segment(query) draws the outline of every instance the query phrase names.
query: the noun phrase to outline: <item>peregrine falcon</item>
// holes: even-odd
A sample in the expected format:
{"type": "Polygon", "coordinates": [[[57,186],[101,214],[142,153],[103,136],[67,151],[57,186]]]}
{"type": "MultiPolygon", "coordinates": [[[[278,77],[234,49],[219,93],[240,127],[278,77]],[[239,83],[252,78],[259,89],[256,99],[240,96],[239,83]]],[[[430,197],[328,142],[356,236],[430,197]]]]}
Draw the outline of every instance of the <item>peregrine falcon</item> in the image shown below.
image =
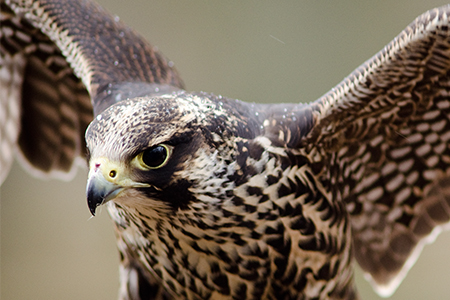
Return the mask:
{"type": "Polygon", "coordinates": [[[45,172],[70,172],[77,156],[87,157],[89,167],[87,190],[88,207],[93,215],[98,206],[105,204],[114,224],[120,256],[120,299],[357,299],[353,281],[353,260],[357,261],[380,294],[389,295],[394,291],[418,256],[424,244],[448,224],[450,217],[450,163],[449,36],[448,6],[432,10],[419,17],[388,45],[321,98],[309,104],[253,104],[205,93],[187,92],[172,64],[131,29],[93,2],[85,1],[2,1],[1,58],[1,132],[0,179],[4,178],[12,161],[14,145],[19,144],[20,154],[32,168],[45,172]]]}

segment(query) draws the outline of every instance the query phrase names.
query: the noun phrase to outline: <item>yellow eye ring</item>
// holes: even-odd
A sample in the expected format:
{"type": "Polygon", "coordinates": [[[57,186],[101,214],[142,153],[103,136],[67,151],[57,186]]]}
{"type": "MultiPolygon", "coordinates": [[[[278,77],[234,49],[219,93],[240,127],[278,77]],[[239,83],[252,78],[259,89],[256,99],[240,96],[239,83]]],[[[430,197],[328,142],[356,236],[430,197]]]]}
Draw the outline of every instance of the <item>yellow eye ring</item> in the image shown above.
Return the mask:
{"type": "Polygon", "coordinates": [[[157,169],[161,168],[167,164],[171,155],[173,147],[165,144],[159,144],[145,150],[137,155],[135,159],[137,160],[138,166],[142,169],[147,169],[145,170],[153,169],[157,169]]]}

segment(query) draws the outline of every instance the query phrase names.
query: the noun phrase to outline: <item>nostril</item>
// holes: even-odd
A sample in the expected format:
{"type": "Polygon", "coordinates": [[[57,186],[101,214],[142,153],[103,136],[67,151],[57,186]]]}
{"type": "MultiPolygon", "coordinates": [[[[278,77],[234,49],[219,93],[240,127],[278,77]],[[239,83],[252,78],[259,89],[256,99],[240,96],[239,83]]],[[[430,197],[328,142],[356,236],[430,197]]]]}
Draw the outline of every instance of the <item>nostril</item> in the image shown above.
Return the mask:
{"type": "Polygon", "coordinates": [[[101,164],[99,163],[95,163],[95,168],[99,168],[101,164]]]}
{"type": "Polygon", "coordinates": [[[109,174],[109,175],[111,178],[115,178],[117,174],[118,173],[114,170],[111,170],[109,174]]]}

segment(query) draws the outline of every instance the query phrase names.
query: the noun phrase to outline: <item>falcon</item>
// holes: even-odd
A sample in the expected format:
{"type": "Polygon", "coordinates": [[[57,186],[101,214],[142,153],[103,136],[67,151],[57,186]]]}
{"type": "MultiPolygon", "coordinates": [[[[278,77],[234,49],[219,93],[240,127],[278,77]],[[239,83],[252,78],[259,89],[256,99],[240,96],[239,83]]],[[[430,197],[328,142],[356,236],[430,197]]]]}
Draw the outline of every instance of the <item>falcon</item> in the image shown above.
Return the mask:
{"type": "Polygon", "coordinates": [[[31,168],[44,172],[70,172],[77,157],[86,157],[89,167],[86,195],[89,209],[93,215],[99,205],[106,205],[114,225],[121,257],[119,299],[354,299],[358,297],[353,281],[353,261],[357,262],[381,295],[391,295],[414,263],[424,245],[449,223],[450,215],[450,123],[449,77],[450,59],[449,5],[431,10],[419,17],[381,51],[365,63],[324,96],[309,104],[253,104],[205,93],[187,92],[173,65],[134,31],[91,1],[1,1],[1,130],[0,179],[6,178],[16,144],[31,168]]]}

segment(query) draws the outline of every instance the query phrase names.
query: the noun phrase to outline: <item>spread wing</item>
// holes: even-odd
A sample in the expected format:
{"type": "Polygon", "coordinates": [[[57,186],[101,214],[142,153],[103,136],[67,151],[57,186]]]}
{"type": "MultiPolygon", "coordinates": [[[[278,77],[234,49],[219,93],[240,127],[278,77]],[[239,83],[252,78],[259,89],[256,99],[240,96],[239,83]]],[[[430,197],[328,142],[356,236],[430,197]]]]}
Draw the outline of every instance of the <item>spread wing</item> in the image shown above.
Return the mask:
{"type": "Polygon", "coordinates": [[[171,91],[182,88],[183,84],[169,61],[168,61],[135,32],[96,4],[89,1],[17,1],[1,0],[0,61],[0,184],[7,175],[16,152],[29,171],[39,175],[69,173],[73,171],[73,163],[77,157],[85,157],[84,137],[85,129],[94,116],[115,102],[131,97],[171,91]]]}
{"type": "Polygon", "coordinates": [[[358,262],[381,295],[388,295],[393,292],[417,258],[424,244],[431,241],[450,219],[450,24],[449,20],[450,6],[445,6],[425,13],[408,26],[404,31],[380,52],[355,71],[327,94],[311,105],[315,111],[316,125],[305,141],[305,146],[311,150],[317,149],[329,164],[322,167],[331,186],[334,199],[345,202],[352,228],[354,253],[358,262]]]}

